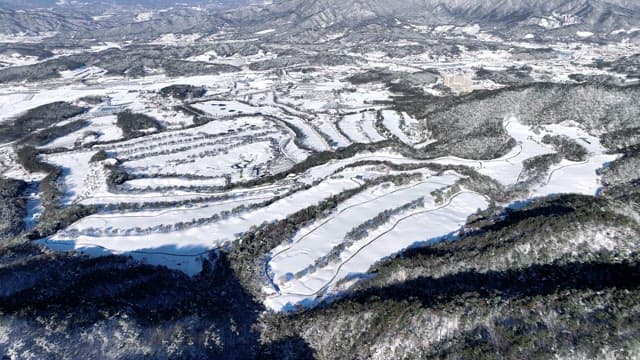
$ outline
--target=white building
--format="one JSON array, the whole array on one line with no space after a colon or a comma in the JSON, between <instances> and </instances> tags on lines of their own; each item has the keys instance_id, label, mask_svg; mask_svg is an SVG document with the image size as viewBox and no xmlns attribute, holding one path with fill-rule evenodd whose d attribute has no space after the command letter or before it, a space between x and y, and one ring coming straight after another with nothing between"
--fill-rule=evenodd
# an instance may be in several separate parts
<instances>
[{"instance_id":1,"label":"white building","mask_svg":"<svg viewBox=\"0 0 640 360\"><path fill-rule=\"evenodd\" d=\"M471 92L473 89L473 74L467 71L456 70L449 72L443 74L444 78L444 85L448 87L452 90L458 92Z\"/></svg>"}]
</instances>

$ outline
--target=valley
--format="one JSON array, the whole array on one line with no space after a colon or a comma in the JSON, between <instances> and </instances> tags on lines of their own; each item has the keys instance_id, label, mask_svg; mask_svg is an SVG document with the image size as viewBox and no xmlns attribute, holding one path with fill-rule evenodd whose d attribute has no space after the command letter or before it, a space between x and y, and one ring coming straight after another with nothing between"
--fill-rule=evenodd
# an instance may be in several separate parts
<instances>
[{"instance_id":1,"label":"valley","mask_svg":"<svg viewBox=\"0 0 640 360\"><path fill-rule=\"evenodd\" d=\"M35 2L29 6L0 1L0 356L32 360L53 352L64 358L121 358L326 359L457 358L548 358L550 348L558 358L633 358L639 354L638 264L640 225L640 142L640 7L624 0L485 1L468 0L442 5L440 0L370 1L187 2L173 5L119 2L95 4Z\"/></svg>"}]
</instances>

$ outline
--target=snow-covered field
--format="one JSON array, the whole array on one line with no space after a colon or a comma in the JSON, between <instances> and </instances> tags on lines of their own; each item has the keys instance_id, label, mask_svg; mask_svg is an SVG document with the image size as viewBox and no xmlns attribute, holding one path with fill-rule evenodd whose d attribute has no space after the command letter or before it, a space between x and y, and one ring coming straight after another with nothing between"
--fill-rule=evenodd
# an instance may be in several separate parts
<instances>
[{"instance_id":1,"label":"snow-covered field","mask_svg":"<svg viewBox=\"0 0 640 360\"><path fill-rule=\"evenodd\" d=\"M386 110L382 112L383 124L389 131L401 141L411 145L419 143L429 139L424 139L424 134L420 134L420 132L416 130L417 122L416 120L411 118L408 114L404 113L402 114L396 111L390 110Z\"/></svg>"},{"instance_id":2,"label":"snow-covered field","mask_svg":"<svg viewBox=\"0 0 640 360\"><path fill-rule=\"evenodd\" d=\"M394 186L389 184L372 188L346 201L335 210L334 214L325 219L321 219L299 231L289 244L284 244L274 249L269 263L271 274L279 290L267 299L267 305L273 308L279 308L321 295L323 291L330 290L333 285L350 274L365 273L372 263L417 243L431 239L458 229L464 224L469 213L488 205L482 195L464 191L455 194L444 204L437 204L431 192L454 184L460 177L454 173L447 173L437 176L426 172L425 179L409 186ZM422 204L393 215L346 248L324 266L314 266L312 271L306 268L320 258L327 257L333 248L341 244L347 237L347 233L355 226L375 217L381 211L423 198Z\"/></svg>"},{"instance_id":3,"label":"snow-covered field","mask_svg":"<svg viewBox=\"0 0 640 360\"><path fill-rule=\"evenodd\" d=\"M436 192L449 190L464 176L454 172L437 174L427 169L410 172L384 170L384 166L354 166L361 161L390 162L396 164L419 164L464 165L491 177L506 186L515 185L523 168L522 161L538 155L553 153L554 149L540 140L545 134L564 135L582 142L589 152L588 160L579 163L566 160L552 167L545 182L536 185L529 195L534 196L571 192L594 194L599 186L596 170L616 156L605 154L597 139L571 123L545 126L536 131L512 118L505 120L505 128L518 144L509 154L495 160L479 161L448 157L419 161L391 152L358 153L351 157L318 165L273 188L236 194L221 192L232 197L197 201L204 196L203 189L225 186L224 177L235 183L248 175L248 166L238 167L238 163L267 164L277 157L255 131L275 127L259 116L247 116L224 120L216 120L200 127L168 133L100 146L122 156L122 167L146 177L125 182L126 193L109 195L99 163L86 164L95 151L71 151L47 156L47 160L65 168L66 201L88 203L150 203L157 207L141 211L97 214L83 219L43 242L56 249L126 253L151 263L159 263L196 274L204 251L233 241L237 235L263 223L280 219L344 190L358 188L368 181L385 175L402 174L420 174L420 178L404 185L384 183L365 190L341 204L329 215L301 229L292 240L273 249L267 266L274 285L265 288L266 304L275 310L286 309L297 303L312 301L317 297L341 291L356 274L365 272L374 263L411 246L449 235L462 227L468 216L488 205L486 195L462 188L442 199L437 199ZM419 200L422 204L392 214L384 221L368 231L366 236L349 242L335 254L335 249L347 240L347 233L380 213ZM208 151L222 149L219 155L185 164L179 162L202 150L205 135L226 134L221 145L205 145ZM233 136L243 137L244 130L252 140L235 149ZM186 204L163 207L162 202L185 200ZM179 178L180 173L205 176L201 179ZM166 151L167 155L151 155L157 148ZM177 174L175 178L154 177L163 174ZM294 190L304 184L313 186L308 189ZM272 203L266 203L277 196L285 197ZM283 132L268 132L272 138ZM176 151L186 145L194 149ZM154 189L165 189L163 194Z\"/></svg>"},{"instance_id":4,"label":"snow-covered field","mask_svg":"<svg viewBox=\"0 0 640 360\"><path fill-rule=\"evenodd\" d=\"M282 219L296 211L303 209L310 204L314 204L333 194L337 193L343 190L356 187L357 183L344 179L331 179L307 190L297 192L268 206L239 213L239 215L201 226L196 226L185 229L166 232L135 233L134 235L121 234L110 236L102 236L98 234L76 236L71 242L64 232L43 241L48 245L60 249L85 249L91 252L93 248L105 249L117 253L128 253L141 254L150 259L160 248L164 253L162 258L167 258L168 254L174 254L175 258L162 263L168 266L178 268L194 275L200 270L195 262L199 262L198 254L205 250L214 248L233 241L236 235L262 223ZM126 226L136 228L137 224L136 218L131 217L123 221L130 221ZM180 218L184 221L193 220L193 215L189 213L187 218ZM107 220L106 225L112 226Z\"/></svg>"},{"instance_id":5,"label":"snow-covered field","mask_svg":"<svg viewBox=\"0 0 640 360\"><path fill-rule=\"evenodd\" d=\"M393 95L381 84L365 84L356 88L343 79L363 70L353 66L336 66L307 74L283 71L281 75L245 70L230 74L174 78L158 75L138 79L108 78L100 68L84 68L62 74L64 78L36 86L27 84L0 87L0 121L7 121L26 110L55 101L66 101L93 109L69 121L84 119L88 125L43 145L43 159L62 168L63 204L97 205L98 213L84 218L40 242L59 251L76 250L95 255L111 253L126 254L147 263L163 265L196 275L208 250L233 243L239 235L263 224L282 219L349 189L357 192L304 227L270 251L265 266L271 282L264 285L265 304L272 310L287 310L298 304L309 304L344 290L374 263L410 247L453 236L464 225L468 217L491 202L487 195L459 185L466 176L463 171L433 171L430 166L461 166L487 176L508 190L519 186L525 160L556 151L541 139L546 135L564 135L584 147L588 153L585 161L573 162L565 159L551 166L539 182L530 185L518 200L558 193L595 194L600 186L597 170L617 156L606 154L597 137L590 135L573 122L533 127L520 123L517 118L504 118L504 128L517 145L501 158L481 161L448 156L420 161L389 148L366 150L335 158L304 164L311 157L358 143L376 143L391 138L417 148L434 141L412 117L383 104ZM129 139L117 125L117 114L124 111L144 114L157 120L161 127ZM177 83L207 87L205 98L183 101L159 95L158 90ZM38 181L42 174L30 174L18 166L10 146L0 148L0 165L4 175ZM412 55L402 60L410 66L450 67L450 63L427 62L426 55ZM130 175L119 184L109 184L108 177L114 167ZM501 59L462 54L463 61L476 65ZM371 64L394 65L375 54L368 54ZM100 104L88 105L82 97L103 96ZM102 149L109 160L90 161ZM474 34L481 30L471 26L457 31ZM286 177L271 177L296 168ZM270 34L270 29L258 32L258 36ZM390 177L405 181L396 185ZM438 95L437 88L424 90ZM229 57L218 62L237 61ZM413 169L400 170L401 164Z\"/></svg>"},{"instance_id":6,"label":"snow-covered field","mask_svg":"<svg viewBox=\"0 0 640 360\"><path fill-rule=\"evenodd\" d=\"M414 245L442 237L460 228L466 221L468 215L479 209L487 206L487 201L479 194L461 192L445 205L420 209L405 215L392 217L389 223L373 232L365 239L360 241L349 247L341 254L339 260L328 265L308 275L304 275L298 279L286 280L279 284L279 290L268 297L265 302L268 307L275 310L282 310L293 309L294 304L309 302L313 303L317 297L341 291L350 282L339 284L340 280L349 279L353 280L355 275L365 273L373 263ZM317 250L314 245L286 255L294 257L302 253L318 251L318 254L323 254L322 250ZM295 258L291 263L300 266ZM277 268L276 274L283 272Z\"/></svg>"},{"instance_id":7,"label":"snow-covered field","mask_svg":"<svg viewBox=\"0 0 640 360\"><path fill-rule=\"evenodd\" d=\"M222 118L226 117L230 117L235 115L250 114L257 114L260 110L248 105L244 104L237 101L210 101L212 102L200 103L194 105L195 108L203 111L209 115Z\"/></svg>"},{"instance_id":8,"label":"snow-covered field","mask_svg":"<svg viewBox=\"0 0 640 360\"><path fill-rule=\"evenodd\" d=\"M97 117L87 120L90 124L89 125L69 134L56 139L42 147L45 148L72 148L78 143L101 142L106 142L121 139L123 135L122 130L116 125L117 117L114 115Z\"/></svg>"},{"instance_id":9,"label":"snow-covered field","mask_svg":"<svg viewBox=\"0 0 640 360\"><path fill-rule=\"evenodd\" d=\"M385 139L378 132L375 127L376 117L376 113L369 111L368 112L346 115L339 121L339 126L343 133L352 141L358 143L368 143L380 141Z\"/></svg>"},{"instance_id":10,"label":"snow-covered field","mask_svg":"<svg viewBox=\"0 0 640 360\"><path fill-rule=\"evenodd\" d=\"M7 67L28 65L37 63L39 61L38 57L21 55L20 53L14 53L10 54L0 54L0 68Z\"/></svg>"},{"instance_id":11,"label":"snow-covered field","mask_svg":"<svg viewBox=\"0 0 640 360\"><path fill-rule=\"evenodd\" d=\"M290 243L281 245L273 250L268 268L274 285L263 290L269 295L265 304L276 310L287 309L296 303L314 302L318 296L339 292L346 287L341 280L350 278L359 273L364 273L373 263L413 245L446 236L463 226L468 216L488 205L488 199L481 194L462 188L445 200L445 204L436 204L432 191L451 187L461 175L446 173L442 175L425 174L426 179L402 188L389 187L382 191L376 187L345 202L328 219L320 219L315 223L299 231ZM515 185L523 168L522 161L538 155L554 153L551 147L540 142L544 134L565 135L582 142L589 152L588 160L581 162L563 161L551 168L545 181L531 191L530 196L543 196L560 193L574 193L594 195L599 187L597 169L618 156L605 154L597 138L587 134L572 123L544 126L542 132L534 132L530 126L522 125L514 117L505 121L505 128L519 144L510 153L498 159L482 162L449 157L428 161L433 163L469 166L507 186ZM336 259L326 261L334 247L345 240L345 234L361 223L373 218L381 211L399 206L420 197L424 198L424 206L391 216L386 222L343 250ZM395 163L402 163L401 159L391 155L380 155L380 159L385 158ZM317 176L330 174L326 167L321 171L313 171ZM343 160L331 167L339 168L347 162Z\"/></svg>"}]
</instances>

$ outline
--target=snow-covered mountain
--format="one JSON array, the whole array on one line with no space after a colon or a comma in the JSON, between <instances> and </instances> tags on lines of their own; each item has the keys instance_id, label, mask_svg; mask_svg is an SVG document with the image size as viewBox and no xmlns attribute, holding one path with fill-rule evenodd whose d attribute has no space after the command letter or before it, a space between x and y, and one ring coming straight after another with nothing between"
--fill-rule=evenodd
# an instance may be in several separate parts
<instances>
[{"instance_id":1,"label":"snow-covered mountain","mask_svg":"<svg viewBox=\"0 0 640 360\"><path fill-rule=\"evenodd\" d=\"M271 3L259 1L200 1L180 2L181 10L159 13L157 9L177 5L172 1L149 2L129 1L101 2L97 3L37 1L23 3L13 0L0 0L0 33L32 33L57 31L63 33L73 33L74 37L99 38L104 35L118 38L130 34L155 36L159 33L179 33L186 30L207 34L218 30L220 26L227 25L235 32L254 31L254 27L277 28L289 38L310 39L308 31L313 31L316 36L326 31L352 30L373 23L384 23L387 27L451 25L476 25L486 30L519 35L544 33L550 36L574 35L578 32L587 33L609 34L615 31L640 27L640 2L621 0L553 0L549 1L491 0L486 1L474 0L409 0L405 1L391 0L283 0ZM144 12L143 16L124 17L112 16L126 11L131 12L133 6L135 11L156 10L156 14ZM106 31L90 31L96 29L109 29ZM14 8L31 8L26 11Z\"/></svg>"},{"instance_id":2,"label":"snow-covered mountain","mask_svg":"<svg viewBox=\"0 0 640 360\"><path fill-rule=\"evenodd\" d=\"M201 6L232 7L241 5L245 5L252 2L245 0L184 0L180 1L172 0L119 0L97 1L71 0L0 0L0 8L28 9L41 8L66 7L102 7L106 6L115 7L121 6L145 8L164 8L174 6Z\"/></svg>"},{"instance_id":3,"label":"snow-covered mountain","mask_svg":"<svg viewBox=\"0 0 640 360\"><path fill-rule=\"evenodd\" d=\"M260 12L260 16L277 18L283 17L302 26L321 28L336 25L351 26L377 18L391 18L417 22L423 24L466 24L474 22L492 26L505 27L537 25L546 28L552 28L570 25L581 25L594 30L620 29L640 23L640 2L624 0L535 0L528 1L516 0L376 0L285 0L276 3Z\"/></svg>"},{"instance_id":4,"label":"snow-covered mountain","mask_svg":"<svg viewBox=\"0 0 640 360\"><path fill-rule=\"evenodd\" d=\"M640 13L639 0L297 0L255 1L0 0L0 359L456 359L603 358L640 359Z\"/></svg>"}]
</instances>

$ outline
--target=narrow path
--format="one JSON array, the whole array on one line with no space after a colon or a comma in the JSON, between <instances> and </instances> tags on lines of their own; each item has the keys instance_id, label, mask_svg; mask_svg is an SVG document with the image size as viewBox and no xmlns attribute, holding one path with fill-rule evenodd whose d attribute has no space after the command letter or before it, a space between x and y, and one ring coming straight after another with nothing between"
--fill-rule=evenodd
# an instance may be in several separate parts
<instances>
[{"instance_id":1,"label":"narrow path","mask_svg":"<svg viewBox=\"0 0 640 360\"><path fill-rule=\"evenodd\" d=\"M547 178L547 179L543 186L547 186L551 182L553 175L557 172L566 168L578 166L586 164L590 161L586 160L581 162L570 164L566 164L568 165L561 166L551 171Z\"/></svg>"}]
</instances>

